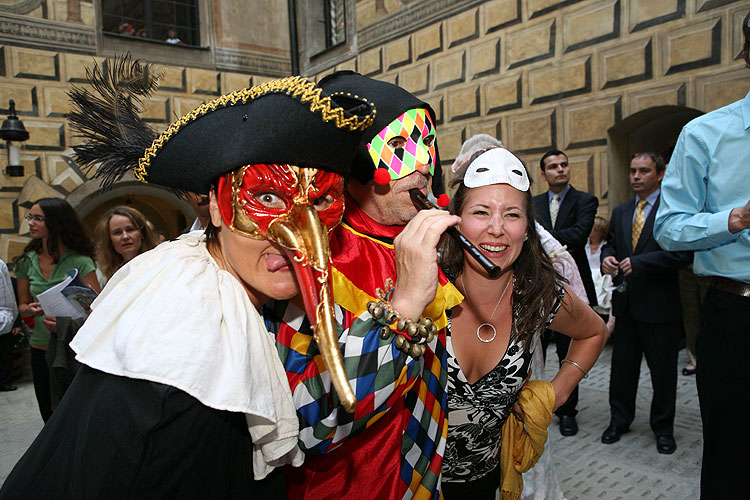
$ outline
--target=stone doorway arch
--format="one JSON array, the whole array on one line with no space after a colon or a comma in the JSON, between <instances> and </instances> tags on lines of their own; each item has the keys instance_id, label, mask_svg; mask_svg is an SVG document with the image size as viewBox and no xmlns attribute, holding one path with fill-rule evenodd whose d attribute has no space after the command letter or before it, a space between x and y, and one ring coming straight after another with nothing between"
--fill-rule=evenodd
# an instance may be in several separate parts
<instances>
[{"instance_id":1,"label":"stone doorway arch","mask_svg":"<svg viewBox=\"0 0 750 500\"><path fill-rule=\"evenodd\" d=\"M629 162L633 153L641 151L655 151L663 154L667 160L684 125L691 120L703 114L701 110L680 106L657 106L640 111L624 119L608 130L608 181L609 187L607 195L609 211L633 196L629 181Z\"/></svg>"},{"instance_id":2,"label":"stone doorway arch","mask_svg":"<svg viewBox=\"0 0 750 500\"><path fill-rule=\"evenodd\" d=\"M179 235L186 227L190 225L195 217L194 213L189 204L167 189L156 185L142 183L127 178L117 183L109 190L105 192L100 192L99 180L88 181L69 194L66 199L76 210L86 226L93 231L101 216L114 207L120 205L126 205L137 209L142 212L153 225L155 230L165 233L168 238L173 238Z\"/></svg>"}]
</instances>

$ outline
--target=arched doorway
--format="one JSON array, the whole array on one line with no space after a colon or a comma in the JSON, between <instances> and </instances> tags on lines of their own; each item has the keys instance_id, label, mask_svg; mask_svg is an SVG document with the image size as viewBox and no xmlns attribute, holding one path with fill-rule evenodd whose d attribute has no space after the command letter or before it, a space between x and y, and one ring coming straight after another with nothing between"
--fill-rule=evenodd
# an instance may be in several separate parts
<instances>
[{"instance_id":1,"label":"arched doorway","mask_svg":"<svg viewBox=\"0 0 750 500\"><path fill-rule=\"evenodd\" d=\"M66 199L76 210L86 226L93 230L102 215L116 206L121 205L131 206L142 212L153 225L155 230L163 232L169 238L173 238L179 235L193 220L195 216L189 204L165 188L150 184L146 184L133 180L127 180L116 183L112 189L100 193L99 181L89 181L74 191Z\"/></svg>"},{"instance_id":2,"label":"arched doorway","mask_svg":"<svg viewBox=\"0 0 750 500\"><path fill-rule=\"evenodd\" d=\"M691 120L703 114L700 110L679 106L660 106L643 110L632 115L623 120L608 130L608 173L609 187L607 197L610 211L615 207L633 196L629 181L629 162L633 153L644 151L655 151L663 154L667 160L684 125Z\"/></svg>"}]
</instances>

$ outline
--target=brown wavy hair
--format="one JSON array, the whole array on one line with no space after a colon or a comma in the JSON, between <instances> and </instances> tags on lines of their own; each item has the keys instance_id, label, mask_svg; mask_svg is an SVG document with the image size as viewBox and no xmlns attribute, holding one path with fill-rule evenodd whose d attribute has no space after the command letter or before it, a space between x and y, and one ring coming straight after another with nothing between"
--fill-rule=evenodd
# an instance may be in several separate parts
<instances>
[{"instance_id":1,"label":"brown wavy hair","mask_svg":"<svg viewBox=\"0 0 750 500\"><path fill-rule=\"evenodd\" d=\"M66 200L59 198L42 198L32 203L32 205L38 205L44 214L45 223L48 233L46 252L53 257L53 262L58 263L61 256L60 249L61 244L70 249L80 254L95 259L94 245L87 230L75 210ZM24 253L15 260L23 259L30 250L39 252L42 248L43 242L42 238L35 238L24 249Z\"/></svg>"},{"instance_id":2,"label":"brown wavy hair","mask_svg":"<svg viewBox=\"0 0 750 500\"><path fill-rule=\"evenodd\" d=\"M138 254L145 252L157 246L158 241L150 224L142 213L134 208L126 206L117 206L102 217L97 224L96 229L96 235L97 243L96 247L97 263L103 274L109 279L124 263L123 258L120 254L116 252L112 243L110 235L109 224L112 217L116 215L125 216L141 231L142 239Z\"/></svg>"},{"instance_id":3,"label":"brown wavy hair","mask_svg":"<svg viewBox=\"0 0 750 500\"><path fill-rule=\"evenodd\" d=\"M516 333L528 352L534 334L545 326L548 314L553 308L564 280L555 269L552 262L543 249L535 224L531 192L530 188L524 195L527 220L527 232L528 236L517 259L513 264L514 282L512 300L514 314L518 317L515 323ZM444 234L439 247L439 264L448 276L456 278L462 273L465 265L463 250L453 239ZM449 186L456 189L449 207L451 213L459 215L462 211L468 194L471 189L464 186L463 179L466 168L457 171ZM467 165L471 164L479 155L497 146L490 146L476 151L471 157Z\"/></svg>"}]
</instances>

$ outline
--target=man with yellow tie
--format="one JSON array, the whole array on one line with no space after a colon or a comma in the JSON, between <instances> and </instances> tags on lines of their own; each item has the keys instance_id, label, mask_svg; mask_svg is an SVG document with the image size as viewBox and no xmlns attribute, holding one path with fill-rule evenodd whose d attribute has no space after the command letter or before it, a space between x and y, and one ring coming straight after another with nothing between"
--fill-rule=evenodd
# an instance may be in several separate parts
<instances>
[{"instance_id":1,"label":"man with yellow tie","mask_svg":"<svg viewBox=\"0 0 750 500\"><path fill-rule=\"evenodd\" d=\"M656 437L657 451L662 454L672 454L676 448L673 432L677 376L677 356L679 348L681 311L678 289L678 269L692 262L692 252L664 252L652 235L655 215L659 204L660 186L666 167L664 159L657 153L643 152L632 155L630 166L630 182L636 197L613 209L606 245L601 250L601 273L613 274L616 287L612 299L613 314L616 318L609 395L611 414L610 424L602 436L602 443L609 444L616 442L628 429L634 418L641 358L644 354L651 373L653 393L650 418L650 425Z\"/></svg>"}]
</instances>

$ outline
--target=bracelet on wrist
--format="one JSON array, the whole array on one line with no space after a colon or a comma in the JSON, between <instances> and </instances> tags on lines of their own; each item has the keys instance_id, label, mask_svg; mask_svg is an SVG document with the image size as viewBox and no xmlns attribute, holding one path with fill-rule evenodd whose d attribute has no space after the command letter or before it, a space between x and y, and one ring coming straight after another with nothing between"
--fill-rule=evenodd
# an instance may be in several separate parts
<instances>
[{"instance_id":1,"label":"bracelet on wrist","mask_svg":"<svg viewBox=\"0 0 750 500\"><path fill-rule=\"evenodd\" d=\"M583 378L587 378L588 376L588 371L583 368L580 364L572 360L566 358L561 361L561 364L566 363L570 364L574 366L583 372Z\"/></svg>"}]
</instances>

